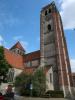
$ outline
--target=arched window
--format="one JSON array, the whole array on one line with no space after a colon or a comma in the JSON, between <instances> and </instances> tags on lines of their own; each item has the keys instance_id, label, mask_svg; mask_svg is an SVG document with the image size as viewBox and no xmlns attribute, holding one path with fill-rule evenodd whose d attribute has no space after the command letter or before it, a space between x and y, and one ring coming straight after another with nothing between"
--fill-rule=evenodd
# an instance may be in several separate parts
<instances>
[{"instance_id":1,"label":"arched window","mask_svg":"<svg viewBox=\"0 0 75 100\"><path fill-rule=\"evenodd\" d=\"M45 15L47 15L47 9L45 12Z\"/></svg>"},{"instance_id":2,"label":"arched window","mask_svg":"<svg viewBox=\"0 0 75 100\"><path fill-rule=\"evenodd\" d=\"M51 9L49 9L49 13L51 13Z\"/></svg>"},{"instance_id":3,"label":"arched window","mask_svg":"<svg viewBox=\"0 0 75 100\"><path fill-rule=\"evenodd\" d=\"M10 68L8 74L7 82L8 81L9 82L13 82L14 78L14 69L12 68Z\"/></svg>"},{"instance_id":4,"label":"arched window","mask_svg":"<svg viewBox=\"0 0 75 100\"><path fill-rule=\"evenodd\" d=\"M51 25L49 23L47 27L48 31L51 31Z\"/></svg>"},{"instance_id":5,"label":"arched window","mask_svg":"<svg viewBox=\"0 0 75 100\"><path fill-rule=\"evenodd\" d=\"M52 73L50 73L50 83L52 83Z\"/></svg>"}]
</instances>

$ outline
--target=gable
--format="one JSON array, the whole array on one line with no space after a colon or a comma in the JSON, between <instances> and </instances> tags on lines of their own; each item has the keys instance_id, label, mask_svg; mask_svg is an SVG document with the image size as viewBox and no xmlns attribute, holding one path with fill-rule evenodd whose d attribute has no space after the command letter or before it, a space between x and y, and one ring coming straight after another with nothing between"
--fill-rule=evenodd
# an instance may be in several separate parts
<instances>
[{"instance_id":1,"label":"gable","mask_svg":"<svg viewBox=\"0 0 75 100\"><path fill-rule=\"evenodd\" d=\"M4 52L5 58L10 65L15 68L19 69L23 69L23 65L24 67L23 62L23 57L20 55L18 55L7 49L4 49Z\"/></svg>"}]
</instances>

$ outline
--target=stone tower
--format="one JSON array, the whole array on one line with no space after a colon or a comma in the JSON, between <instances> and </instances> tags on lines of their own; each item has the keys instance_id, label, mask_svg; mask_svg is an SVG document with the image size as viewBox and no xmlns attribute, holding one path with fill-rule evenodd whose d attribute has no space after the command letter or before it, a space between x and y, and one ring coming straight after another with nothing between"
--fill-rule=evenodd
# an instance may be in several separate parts
<instances>
[{"instance_id":1,"label":"stone tower","mask_svg":"<svg viewBox=\"0 0 75 100\"><path fill-rule=\"evenodd\" d=\"M41 10L40 19L40 41L41 57L41 66L45 66L49 68L49 67L52 68L52 73L53 73L52 75L53 81L52 85L53 83L53 89L56 90L63 90L64 92L64 96L66 96L70 94L72 94L72 90L73 84L72 80L71 71L69 60L67 48L66 42L64 34L63 27L60 15L56 7L54 2L52 2L52 3L48 5Z\"/></svg>"}]
</instances>

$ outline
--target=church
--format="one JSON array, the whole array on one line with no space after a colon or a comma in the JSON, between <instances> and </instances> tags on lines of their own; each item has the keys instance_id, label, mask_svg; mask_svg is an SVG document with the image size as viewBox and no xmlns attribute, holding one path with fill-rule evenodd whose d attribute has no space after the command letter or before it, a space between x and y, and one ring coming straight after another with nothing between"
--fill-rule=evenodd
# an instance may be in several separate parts
<instances>
[{"instance_id":1,"label":"church","mask_svg":"<svg viewBox=\"0 0 75 100\"><path fill-rule=\"evenodd\" d=\"M46 82L47 88L46 90L63 90L64 94L64 96L68 95L72 95L74 90L73 86L73 82L71 68L68 53L66 41L64 33L63 28L61 17L57 8L54 2L51 2L53 3L46 5L48 6L43 7L40 13L40 50L39 50L26 54L26 52L22 46L19 41L13 46L9 49L6 49L5 47L4 52L5 58L8 62L13 68L9 70L9 82L12 81L14 81L14 77L15 77L21 73L23 71L27 73L34 73L35 70L37 70L37 68L46 66L46 77L48 81Z\"/></svg>"}]
</instances>

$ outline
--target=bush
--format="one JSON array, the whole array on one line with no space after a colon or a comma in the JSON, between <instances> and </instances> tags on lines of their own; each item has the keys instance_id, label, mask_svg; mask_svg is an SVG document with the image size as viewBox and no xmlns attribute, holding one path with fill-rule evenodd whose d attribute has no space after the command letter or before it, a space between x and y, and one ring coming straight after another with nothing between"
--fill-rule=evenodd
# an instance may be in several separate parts
<instances>
[{"instance_id":1,"label":"bush","mask_svg":"<svg viewBox=\"0 0 75 100\"><path fill-rule=\"evenodd\" d=\"M64 94L63 91L52 91L50 90L46 92L44 96L45 97L52 97L55 98L53 97L58 98L64 98Z\"/></svg>"},{"instance_id":2,"label":"bush","mask_svg":"<svg viewBox=\"0 0 75 100\"><path fill-rule=\"evenodd\" d=\"M23 96L30 96L30 89L24 89L24 88L20 90L20 95Z\"/></svg>"},{"instance_id":3,"label":"bush","mask_svg":"<svg viewBox=\"0 0 75 100\"><path fill-rule=\"evenodd\" d=\"M35 97L39 97L40 95L38 91L34 89L32 91L32 96Z\"/></svg>"}]
</instances>

